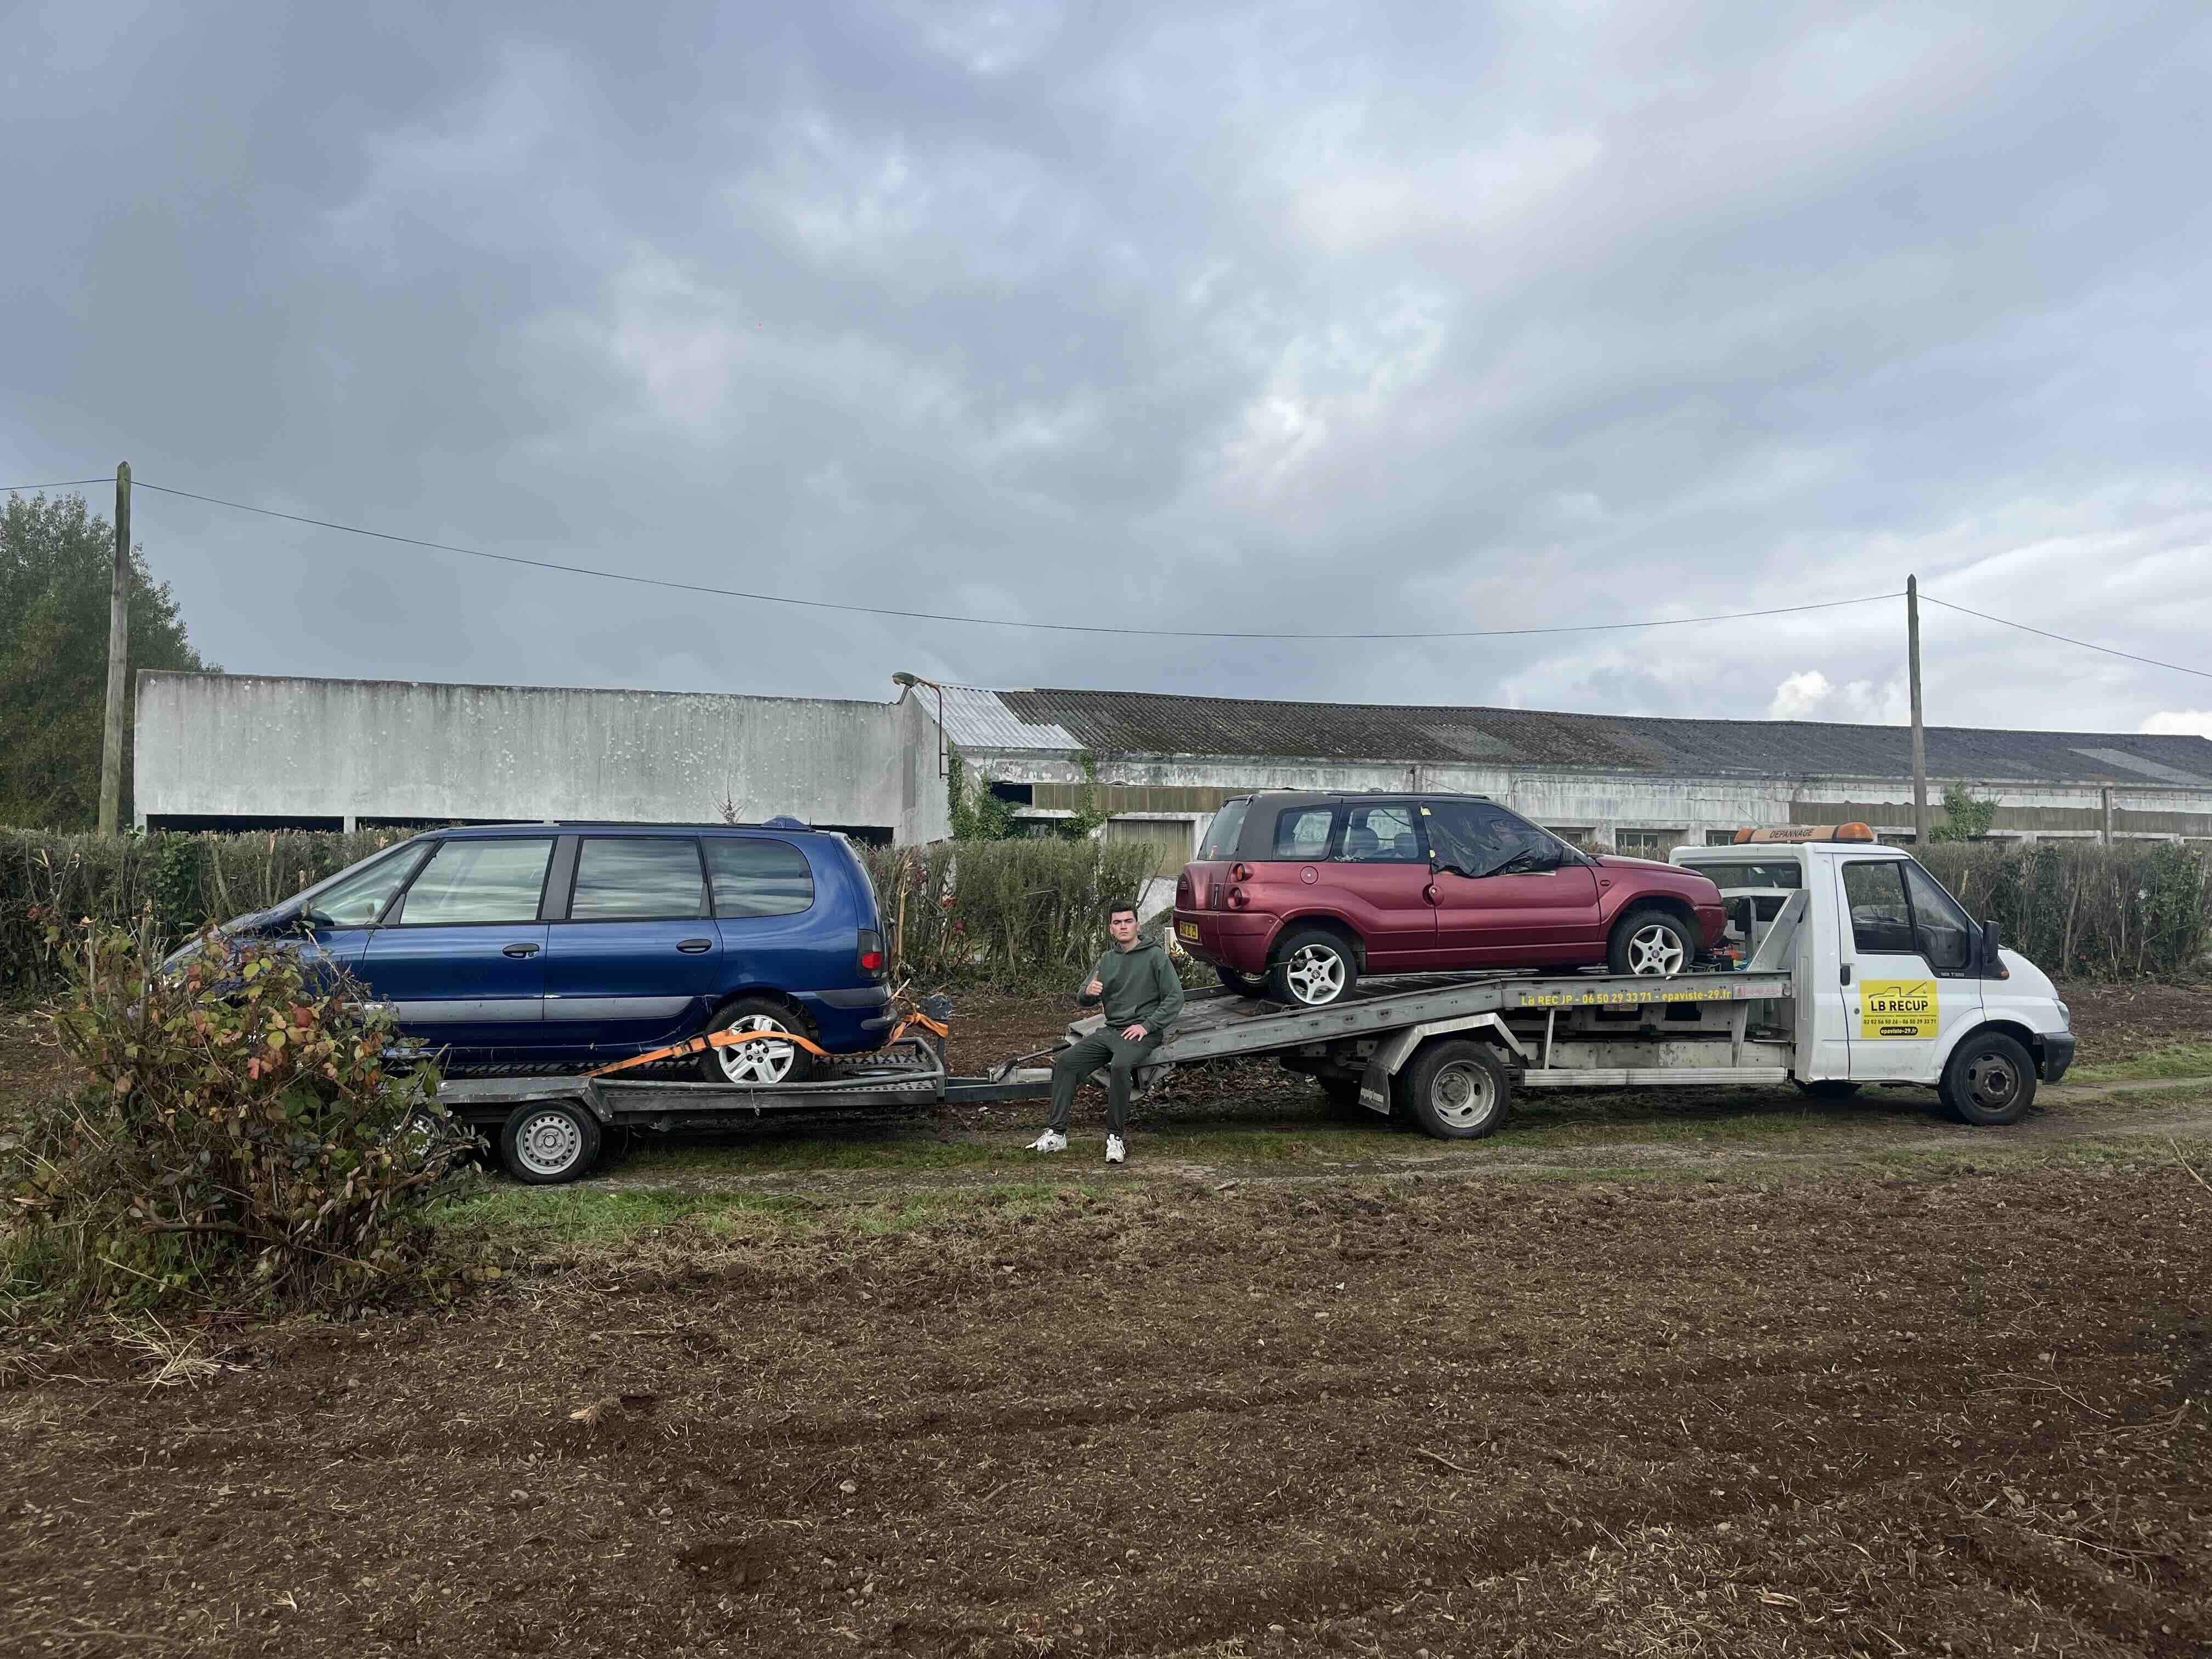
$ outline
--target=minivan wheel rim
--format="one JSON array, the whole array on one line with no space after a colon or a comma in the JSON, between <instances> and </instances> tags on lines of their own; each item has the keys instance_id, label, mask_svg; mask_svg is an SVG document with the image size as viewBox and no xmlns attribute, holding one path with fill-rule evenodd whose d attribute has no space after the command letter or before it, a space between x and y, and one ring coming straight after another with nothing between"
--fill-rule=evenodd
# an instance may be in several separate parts
<instances>
[{"instance_id":1,"label":"minivan wheel rim","mask_svg":"<svg viewBox=\"0 0 2212 1659\"><path fill-rule=\"evenodd\" d=\"M516 1139L519 1159L531 1173L550 1176L564 1173L576 1163L581 1153L582 1134L576 1123L565 1111L548 1110L527 1118Z\"/></svg>"},{"instance_id":2,"label":"minivan wheel rim","mask_svg":"<svg viewBox=\"0 0 2212 1659\"><path fill-rule=\"evenodd\" d=\"M792 1070L797 1051L795 1046L787 1042L752 1042L715 1049L724 1075L732 1083L751 1085L773 1085L785 1080ZM734 1032L780 1031L786 1030L775 1018L755 1014L733 1020L722 1029Z\"/></svg>"},{"instance_id":3,"label":"minivan wheel rim","mask_svg":"<svg viewBox=\"0 0 2212 1659\"><path fill-rule=\"evenodd\" d=\"M1302 1002L1315 1006L1333 1000L1344 988L1346 966L1341 954L1326 946L1309 944L1291 954L1285 971L1285 979L1294 995Z\"/></svg>"},{"instance_id":4,"label":"minivan wheel rim","mask_svg":"<svg viewBox=\"0 0 2212 1659\"><path fill-rule=\"evenodd\" d=\"M1985 1054L1976 1057L1967 1068L1970 1097L1976 1106L1986 1111L1999 1111L2011 1105L2019 1092L2020 1079L2014 1066L2002 1055Z\"/></svg>"},{"instance_id":5,"label":"minivan wheel rim","mask_svg":"<svg viewBox=\"0 0 2212 1659\"><path fill-rule=\"evenodd\" d=\"M1644 976L1671 976L1681 971L1687 955L1674 930L1654 923L1638 930L1630 939L1627 953L1630 973Z\"/></svg>"},{"instance_id":6,"label":"minivan wheel rim","mask_svg":"<svg viewBox=\"0 0 2212 1659\"><path fill-rule=\"evenodd\" d=\"M1440 1068L1431 1085L1431 1105L1438 1119L1454 1127L1467 1128L1477 1127L1487 1120L1494 1109L1496 1093L1494 1081L1486 1070L1472 1062L1456 1061Z\"/></svg>"}]
</instances>

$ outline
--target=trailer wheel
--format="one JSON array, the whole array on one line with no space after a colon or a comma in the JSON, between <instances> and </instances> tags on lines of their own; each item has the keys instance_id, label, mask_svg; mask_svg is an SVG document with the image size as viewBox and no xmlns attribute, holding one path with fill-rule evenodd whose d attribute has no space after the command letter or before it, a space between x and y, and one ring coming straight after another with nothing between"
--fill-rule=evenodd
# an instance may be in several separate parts
<instances>
[{"instance_id":1,"label":"trailer wheel","mask_svg":"<svg viewBox=\"0 0 2212 1659\"><path fill-rule=\"evenodd\" d=\"M1960 1043L1945 1067L1938 1093L1945 1104L1963 1122L1979 1127L1999 1127L2014 1123L2027 1113L2037 1091L2037 1071L2027 1049L2016 1040L2002 1032L1972 1033Z\"/></svg>"},{"instance_id":2,"label":"trailer wheel","mask_svg":"<svg viewBox=\"0 0 2212 1659\"><path fill-rule=\"evenodd\" d=\"M1632 912L1617 924L1608 939L1608 967L1614 975L1645 976L1674 976L1689 969L1698 951L1686 924L1669 912L1645 908Z\"/></svg>"},{"instance_id":3,"label":"trailer wheel","mask_svg":"<svg viewBox=\"0 0 2212 1659\"><path fill-rule=\"evenodd\" d=\"M1510 1085L1504 1065L1490 1045L1462 1039L1443 1039L1426 1042L1399 1075L1396 1085L1400 1103L1425 1133L1441 1139L1477 1139L1494 1133L1504 1123L1510 1104Z\"/></svg>"},{"instance_id":4,"label":"trailer wheel","mask_svg":"<svg viewBox=\"0 0 2212 1659\"><path fill-rule=\"evenodd\" d=\"M1276 1000L1295 1006L1316 1008L1347 997L1358 981L1358 969L1354 950L1343 936L1327 928L1309 927L1291 930L1277 945L1267 979L1267 992Z\"/></svg>"},{"instance_id":5,"label":"trailer wheel","mask_svg":"<svg viewBox=\"0 0 2212 1659\"><path fill-rule=\"evenodd\" d=\"M589 1170L599 1156L602 1139L597 1121L581 1107L567 1102L541 1101L523 1103L508 1116L500 1133L499 1148L503 1164L515 1179L526 1184L562 1184L574 1181Z\"/></svg>"}]
</instances>

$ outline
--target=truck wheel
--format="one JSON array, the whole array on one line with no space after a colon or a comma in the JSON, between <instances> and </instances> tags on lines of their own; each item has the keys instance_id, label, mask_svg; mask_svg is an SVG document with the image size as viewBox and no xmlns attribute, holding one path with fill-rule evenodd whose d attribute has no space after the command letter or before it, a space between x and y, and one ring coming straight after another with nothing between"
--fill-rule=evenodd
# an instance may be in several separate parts
<instances>
[{"instance_id":1,"label":"truck wheel","mask_svg":"<svg viewBox=\"0 0 2212 1659\"><path fill-rule=\"evenodd\" d=\"M1608 940L1608 966L1614 975L1642 976L1673 976L1685 971L1694 959L1695 949L1686 925L1668 912L1646 908L1630 912L1614 927Z\"/></svg>"},{"instance_id":2,"label":"truck wheel","mask_svg":"<svg viewBox=\"0 0 2212 1659\"><path fill-rule=\"evenodd\" d=\"M602 1137L596 1120L581 1107L563 1101L524 1103L508 1116L501 1132L498 1144L502 1163L514 1178L526 1184L562 1184L576 1180L590 1168L599 1156Z\"/></svg>"},{"instance_id":3,"label":"truck wheel","mask_svg":"<svg viewBox=\"0 0 2212 1659\"><path fill-rule=\"evenodd\" d=\"M726 1086L768 1086L806 1081L813 1071L813 1056L798 1045L786 1042L760 1042L708 1049L699 1055L700 1073L705 1081ZM765 998L743 998L723 1006L709 1020L708 1031L794 1031L798 1024L796 1017L785 1006Z\"/></svg>"},{"instance_id":4,"label":"truck wheel","mask_svg":"<svg viewBox=\"0 0 2212 1659\"><path fill-rule=\"evenodd\" d=\"M1425 1134L1442 1139L1474 1139L1489 1136L1503 1125L1510 1104L1510 1085L1504 1064L1491 1046L1460 1038L1429 1042L1419 1050L1396 1080L1399 1103Z\"/></svg>"},{"instance_id":5,"label":"truck wheel","mask_svg":"<svg viewBox=\"0 0 2212 1659\"><path fill-rule=\"evenodd\" d=\"M2036 1069L2027 1051L2016 1039L2000 1032L1971 1034L1960 1042L1945 1067L1938 1091L1944 1103L1961 1121L1981 1127L2010 1125L2024 1116L2033 1103L2037 1090Z\"/></svg>"},{"instance_id":6,"label":"truck wheel","mask_svg":"<svg viewBox=\"0 0 2212 1659\"><path fill-rule=\"evenodd\" d=\"M1300 1007L1322 1007L1348 995L1358 981L1358 969L1353 950L1342 936L1324 928L1309 927L1292 930L1277 946L1267 978L1268 994L1276 1000Z\"/></svg>"}]
</instances>

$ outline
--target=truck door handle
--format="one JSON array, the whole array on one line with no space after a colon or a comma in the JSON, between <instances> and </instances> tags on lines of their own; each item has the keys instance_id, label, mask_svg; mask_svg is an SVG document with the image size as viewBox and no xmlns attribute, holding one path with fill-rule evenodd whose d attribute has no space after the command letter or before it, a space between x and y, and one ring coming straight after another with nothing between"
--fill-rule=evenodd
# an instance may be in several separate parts
<instances>
[{"instance_id":1,"label":"truck door handle","mask_svg":"<svg viewBox=\"0 0 2212 1659\"><path fill-rule=\"evenodd\" d=\"M1849 962L1840 965L1839 975L1839 984L1849 987L1852 981L1852 966Z\"/></svg>"},{"instance_id":2,"label":"truck door handle","mask_svg":"<svg viewBox=\"0 0 2212 1659\"><path fill-rule=\"evenodd\" d=\"M676 947L679 951L686 953L699 953L711 949L713 940L706 939L691 939L680 941Z\"/></svg>"},{"instance_id":3,"label":"truck door handle","mask_svg":"<svg viewBox=\"0 0 2212 1659\"><path fill-rule=\"evenodd\" d=\"M518 942L510 944L503 947L502 955L507 957L520 959L526 958L538 953L542 946L533 942Z\"/></svg>"}]
</instances>

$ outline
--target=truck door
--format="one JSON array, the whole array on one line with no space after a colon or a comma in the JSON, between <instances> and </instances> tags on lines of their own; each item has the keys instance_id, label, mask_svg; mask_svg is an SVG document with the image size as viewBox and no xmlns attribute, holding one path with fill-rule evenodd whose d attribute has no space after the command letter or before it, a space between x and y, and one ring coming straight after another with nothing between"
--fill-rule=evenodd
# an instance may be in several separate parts
<instances>
[{"instance_id":1,"label":"truck door","mask_svg":"<svg viewBox=\"0 0 2212 1659\"><path fill-rule=\"evenodd\" d=\"M1973 934L1964 913L1935 880L1909 858L1839 860L1840 943L1844 958L1837 992L1843 1002L1851 1080L1936 1083L1955 1036L1982 1019L1981 984L1972 972Z\"/></svg>"}]
</instances>

